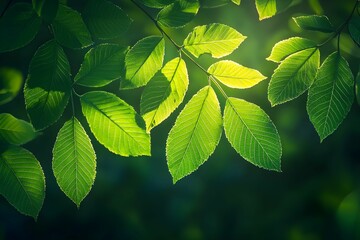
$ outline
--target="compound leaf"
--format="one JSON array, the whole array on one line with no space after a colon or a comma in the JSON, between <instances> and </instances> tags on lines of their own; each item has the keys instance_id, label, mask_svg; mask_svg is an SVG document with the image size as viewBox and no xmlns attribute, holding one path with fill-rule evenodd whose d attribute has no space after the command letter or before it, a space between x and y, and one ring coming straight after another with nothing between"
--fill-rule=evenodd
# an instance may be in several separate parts
<instances>
[{"instance_id":1,"label":"compound leaf","mask_svg":"<svg viewBox=\"0 0 360 240\"><path fill-rule=\"evenodd\" d=\"M228 98L226 104L224 112L224 127L226 136L234 149L245 159L255 165L270 170L281 171L281 144L279 135L275 126L269 117L261 108L254 104L245 101L245 100L233 98Z\"/></svg>"},{"instance_id":2,"label":"compound leaf","mask_svg":"<svg viewBox=\"0 0 360 240\"><path fill-rule=\"evenodd\" d=\"M52 22L56 16L59 5L59 0L32 0L33 9L35 10L39 17L40 16L45 22L49 23L53 23Z\"/></svg>"},{"instance_id":3,"label":"compound leaf","mask_svg":"<svg viewBox=\"0 0 360 240\"><path fill-rule=\"evenodd\" d=\"M220 106L214 90L209 86L203 88L195 95L191 99L180 113L175 123L168 136L166 147L166 151L168 167L173 179L174 183L193 172L194 171L205 162L214 151L221 137L222 129L222 122Z\"/></svg>"},{"instance_id":4,"label":"compound leaf","mask_svg":"<svg viewBox=\"0 0 360 240\"><path fill-rule=\"evenodd\" d=\"M334 28L327 17L323 15L319 16L320 15L312 15L308 16L303 16L295 17L293 18L296 24L301 28L305 30L316 31L318 31L328 33L334 32Z\"/></svg>"},{"instance_id":5,"label":"compound leaf","mask_svg":"<svg viewBox=\"0 0 360 240\"><path fill-rule=\"evenodd\" d=\"M57 44L55 40L51 40L40 47L35 54L30 62L28 79L27 77L24 90L25 103L27 111L33 125L38 130L43 129L56 122L63 112L68 102L71 90L70 69L68 60L62 48Z\"/></svg>"},{"instance_id":6,"label":"compound leaf","mask_svg":"<svg viewBox=\"0 0 360 240\"><path fill-rule=\"evenodd\" d=\"M86 118L91 130L98 141L112 152L124 156L131 156L150 155L150 136L146 133L144 121L135 111L131 106L113 94L100 91L95 91L93 92L88 92L81 97L81 104L83 113Z\"/></svg>"},{"instance_id":7,"label":"compound leaf","mask_svg":"<svg viewBox=\"0 0 360 240\"><path fill-rule=\"evenodd\" d=\"M74 116L72 119L68 120L60 130L55 143L53 151L53 163L52 165L54 174L58 184L64 193L79 207L81 202L87 195L90 191L94 182L96 173L96 156L90 140L87 134L79 121Z\"/></svg>"},{"instance_id":8,"label":"compound leaf","mask_svg":"<svg viewBox=\"0 0 360 240\"><path fill-rule=\"evenodd\" d=\"M0 105L7 103L14 99L22 87L23 77L21 72L15 69L3 67L1 67L0 70Z\"/></svg>"},{"instance_id":9,"label":"compound leaf","mask_svg":"<svg viewBox=\"0 0 360 240\"><path fill-rule=\"evenodd\" d=\"M273 16L277 13L277 5L276 0L256 0L255 2L257 11L259 16L259 20L261 20L269 18Z\"/></svg>"},{"instance_id":10,"label":"compound leaf","mask_svg":"<svg viewBox=\"0 0 360 240\"><path fill-rule=\"evenodd\" d=\"M353 90L354 86L354 78L347 62L340 54L339 52L334 52L325 59L318 72L314 83L309 90L307 109L310 119L320 137L321 141L324 139L336 130L348 113L354 100L354 94Z\"/></svg>"}]
</instances>

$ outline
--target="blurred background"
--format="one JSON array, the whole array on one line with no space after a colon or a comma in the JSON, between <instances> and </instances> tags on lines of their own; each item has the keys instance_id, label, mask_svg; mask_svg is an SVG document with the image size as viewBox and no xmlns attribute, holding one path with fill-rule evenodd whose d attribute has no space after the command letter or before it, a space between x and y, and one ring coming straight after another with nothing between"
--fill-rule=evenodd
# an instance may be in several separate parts
<instances>
[{"instance_id":1,"label":"blurred background","mask_svg":"<svg viewBox=\"0 0 360 240\"><path fill-rule=\"evenodd\" d=\"M161 125L152 130L152 157L127 158L114 155L97 143L90 131L82 114L78 99L76 103L76 114L90 136L97 154L97 176L92 190L79 209L60 191L51 169L52 149L58 130L71 115L71 109L67 108L62 118L35 140L25 145L40 161L46 176L46 198L37 222L17 212L4 198L0 196L0 239L200 239L288 239L292 240L311 239L360 239L360 108L355 102L347 117L335 133L321 143L306 113L306 94L288 103L271 108L267 98L267 88L270 77L277 65L265 60L276 42L292 36L303 36L322 43L329 35L310 32L301 32L291 19L294 16L310 14L326 14L336 27L342 24L354 6L355 0L313 1L304 0L270 19L259 22L254 0L243 0L240 6L230 4L217 8L201 8L195 20L182 29L165 29L179 44L195 26L216 22L227 24L248 37L233 54L226 58L233 60L245 66L257 69L269 78L251 89L245 90L225 89L229 96L243 98L260 106L267 112L277 127L283 144L282 173L272 172L257 168L240 157L227 141L224 134L215 152L197 171L173 185L166 163L165 150L166 137L180 111L193 94L207 84L207 77L186 59L189 72L190 84L184 103ZM159 33L151 21L128 0L113 1L126 11L134 21L127 34L113 42L131 46L144 37ZM0 55L0 65L19 69L26 79L29 62L36 49L52 37L44 25L39 35L27 47ZM360 51L351 40L345 30L341 38L341 50L355 75L359 69ZM119 80L101 89L115 93L138 110L142 89L119 91ZM13 101L0 107L0 112L8 112L19 118L27 120L23 95L21 92ZM71 65L74 77L87 50L77 50L65 49ZM331 52L336 51L336 43L330 42L320 49L322 62ZM166 41L166 62L176 56L176 50ZM70 0L67 4L81 12L85 0ZM206 68L215 61L204 55L198 62ZM90 90L77 86L77 92L82 93ZM217 91L223 110L225 100ZM8 0L0 0L1 12ZM156 10L146 8L155 17Z\"/></svg>"}]
</instances>

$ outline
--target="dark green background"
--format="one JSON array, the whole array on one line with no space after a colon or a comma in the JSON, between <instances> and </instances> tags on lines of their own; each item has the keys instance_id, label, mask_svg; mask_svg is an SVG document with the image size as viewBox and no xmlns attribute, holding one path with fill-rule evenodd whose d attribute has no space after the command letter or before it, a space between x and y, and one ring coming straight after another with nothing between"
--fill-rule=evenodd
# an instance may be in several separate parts
<instances>
[{"instance_id":1,"label":"dark green background","mask_svg":"<svg viewBox=\"0 0 360 240\"><path fill-rule=\"evenodd\" d=\"M78 99L76 101L76 114L91 137L97 156L97 177L92 190L79 209L61 191L57 185L51 167L52 149L58 130L70 116L71 108L67 108L62 118L35 140L24 146L35 154L44 169L47 185L45 202L37 222L19 213L0 197L0 239L218 239L360 239L360 107L354 104L351 111L338 130L321 144L317 135L308 118L306 111L306 94L291 102L272 108L267 100L268 79L249 90L236 90L226 89L227 95L243 98L259 105L268 113L278 128L283 143L282 173L271 172L257 168L244 160L233 150L223 134L218 147L209 160L194 173L174 185L167 169L165 154L166 137L179 111L195 92L207 84L206 76L187 60L190 84L185 101L171 117L152 131L152 157L127 158L113 155L95 141L81 112ZM269 78L277 65L265 60L276 42L292 36L304 36L320 42L326 39L327 35L300 31L290 18L303 14L315 14L307 0L272 18L259 23L254 1L243 0L241 6L229 5L214 9L201 9L197 17L185 29L167 30L179 44L195 26L215 22L227 24L248 37L242 45L228 58L248 67L256 68ZM159 34L146 16L126 0L113 1L126 10L134 22L127 34L113 41L126 45L132 45L141 38L153 34ZM36 49L52 36L44 25L39 35L27 47L8 53L0 54L0 66L17 67L26 78L29 62ZM321 1L325 13L336 26L340 25L350 12L355 0L329 1ZM358 71L360 52L344 33L341 38L344 57L348 60L354 75ZM139 110L139 100L142 89L123 91L118 91L119 81L102 88L115 93ZM19 118L27 119L23 94L21 93L10 103L0 107L0 112L8 112ZM66 49L74 77L82 61L83 55L87 50L72 50ZM335 50L335 43L331 42L321 48L322 60ZM174 48L167 42L166 61L176 56ZM81 12L84 1L71 0L68 4ZM214 60L205 56L198 61L207 68ZM223 109L225 99L217 92ZM78 92L82 93L90 89L77 87ZM6 0L1 0L0 8L4 7ZM153 15L157 12L149 9Z\"/></svg>"}]
</instances>

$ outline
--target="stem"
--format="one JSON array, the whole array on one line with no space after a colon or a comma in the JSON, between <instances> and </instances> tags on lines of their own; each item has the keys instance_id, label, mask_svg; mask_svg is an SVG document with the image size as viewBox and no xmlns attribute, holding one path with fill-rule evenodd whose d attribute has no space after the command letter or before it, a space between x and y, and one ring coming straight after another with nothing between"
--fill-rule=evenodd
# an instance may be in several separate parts
<instances>
[{"instance_id":1,"label":"stem","mask_svg":"<svg viewBox=\"0 0 360 240\"><path fill-rule=\"evenodd\" d=\"M13 0L9 0L6 5L4 9L0 15L0 18L2 18L8 8L10 7L11 3Z\"/></svg>"},{"instance_id":2,"label":"stem","mask_svg":"<svg viewBox=\"0 0 360 240\"><path fill-rule=\"evenodd\" d=\"M75 110L74 103L73 92L72 90L70 94L72 109L73 117L75 117Z\"/></svg>"}]
</instances>

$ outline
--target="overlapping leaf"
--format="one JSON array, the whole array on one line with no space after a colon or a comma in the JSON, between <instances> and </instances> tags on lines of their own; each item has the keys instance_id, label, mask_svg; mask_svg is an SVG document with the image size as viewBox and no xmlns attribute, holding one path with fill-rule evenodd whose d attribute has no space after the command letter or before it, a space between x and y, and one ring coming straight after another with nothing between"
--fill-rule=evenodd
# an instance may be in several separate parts
<instances>
[{"instance_id":1,"label":"overlapping leaf","mask_svg":"<svg viewBox=\"0 0 360 240\"><path fill-rule=\"evenodd\" d=\"M174 2L176 1L174 0L139 0L141 3L149 7L154 8L162 8L173 3Z\"/></svg>"},{"instance_id":2,"label":"overlapping leaf","mask_svg":"<svg viewBox=\"0 0 360 240\"><path fill-rule=\"evenodd\" d=\"M77 84L90 87L99 87L104 86L121 77L124 70L124 66L125 56L127 48L121 47L115 44L101 44L90 50L86 54L83 62L77 74L74 79Z\"/></svg>"},{"instance_id":3,"label":"overlapping leaf","mask_svg":"<svg viewBox=\"0 0 360 240\"><path fill-rule=\"evenodd\" d=\"M269 117L261 108L254 104L245 101L241 99L232 98L228 98L226 104L224 112L224 127L226 136L232 146L243 158L257 166L270 170L281 171L281 145L280 138L275 126Z\"/></svg>"},{"instance_id":4,"label":"overlapping leaf","mask_svg":"<svg viewBox=\"0 0 360 240\"><path fill-rule=\"evenodd\" d=\"M349 23L348 27L350 35L355 43L360 47L360 17L353 17Z\"/></svg>"},{"instance_id":5,"label":"overlapping leaf","mask_svg":"<svg viewBox=\"0 0 360 240\"><path fill-rule=\"evenodd\" d=\"M27 112L35 129L43 129L57 121L57 120L62 114L68 102L71 88L70 73L70 67L66 56L62 48L53 39L40 47L32 58L29 69L29 74L25 84L24 93Z\"/></svg>"},{"instance_id":6,"label":"overlapping leaf","mask_svg":"<svg viewBox=\"0 0 360 240\"><path fill-rule=\"evenodd\" d=\"M162 66L164 57L165 49L165 42L163 38L159 36L151 36L143 39L139 41L130 49L126 55L125 60L126 75L124 80L121 81L121 89L128 89L140 87L146 85L148 82Z\"/></svg>"},{"instance_id":7,"label":"overlapping leaf","mask_svg":"<svg viewBox=\"0 0 360 240\"><path fill-rule=\"evenodd\" d=\"M112 152L124 156L131 156L150 155L150 136L146 133L144 121L135 111L131 106L113 94L99 91L89 92L81 97L82 110L89 124L90 128L97 140Z\"/></svg>"},{"instance_id":8,"label":"overlapping leaf","mask_svg":"<svg viewBox=\"0 0 360 240\"><path fill-rule=\"evenodd\" d=\"M45 21L48 23L52 23L52 22L56 16L59 5L59 1L57 0L32 0L32 4L34 9L38 15L39 16Z\"/></svg>"},{"instance_id":9,"label":"overlapping leaf","mask_svg":"<svg viewBox=\"0 0 360 240\"><path fill-rule=\"evenodd\" d=\"M96 171L96 156L90 140L80 122L74 117L66 122L59 132L53 150L53 171L58 184L64 193L79 207L81 202L87 195L90 191L95 179Z\"/></svg>"},{"instance_id":10,"label":"overlapping leaf","mask_svg":"<svg viewBox=\"0 0 360 240\"><path fill-rule=\"evenodd\" d=\"M184 61L180 58L175 58L167 63L150 81L145 88L141 98L140 109L141 114L146 123L147 132L149 131L170 116L170 115L180 104L183 100L189 84L187 69Z\"/></svg>"},{"instance_id":11,"label":"overlapping leaf","mask_svg":"<svg viewBox=\"0 0 360 240\"><path fill-rule=\"evenodd\" d=\"M235 62L227 60L223 60L215 63L209 67L210 68L206 71L217 79L222 83L229 87L242 89L249 88L257 84L267 78L258 71L254 69L248 68L238 64Z\"/></svg>"},{"instance_id":12,"label":"overlapping leaf","mask_svg":"<svg viewBox=\"0 0 360 240\"><path fill-rule=\"evenodd\" d=\"M224 24L215 23L213 24L199 26L195 27L191 33L185 39L183 44L185 49L195 56L198 57L203 54L207 53L212 55L212 57L216 58L220 58L228 55L232 53L232 52L247 38L234 29Z\"/></svg>"},{"instance_id":13,"label":"overlapping leaf","mask_svg":"<svg viewBox=\"0 0 360 240\"><path fill-rule=\"evenodd\" d=\"M277 13L277 4L276 0L257 0L255 1L256 5L256 8L259 16L259 20L261 20L269 18L273 16Z\"/></svg>"},{"instance_id":14,"label":"overlapping leaf","mask_svg":"<svg viewBox=\"0 0 360 240\"><path fill-rule=\"evenodd\" d=\"M318 31L328 33L334 32L334 28L327 17L323 15L322 16L316 15L312 15L308 16L301 16L293 18L297 25L301 28L305 30Z\"/></svg>"},{"instance_id":15,"label":"overlapping leaf","mask_svg":"<svg viewBox=\"0 0 360 240\"><path fill-rule=\"evenodd\" d=\"M168 166L174 183L193 172L194 171L205 162L214 151L221 137L222 129L222 121L219 102L214 91L211 87L207 86L200 90L187 104L178 117L168 136L166 147L166 151Z\"/></svg>"},{"instance_id":16,"label":"overlapping leaf","mask_svg":"<svg viewBox=\"0 0 360 240\"><path fill-rule=\"evenodd\" d=\"M314 83L309 90L307 109L310 119L320 137L321 141L325 139L329 135L334 132L346 116L349 111L354 100L354 94L353 90L354 86L354 79L348 64L344 58L340 56L339 52L336 52L327 57L327 58L319 69Z\"/></svg>"},{"instance_id":17,"label":"overlapping leaf","mask_svg":"<svg viewBox=\"0 0 360 240\"><path fill-rule=\"evenodd\" d=\"M31 216L36 219L43 204L45 193L45 176L39 163L32 153L23 148L14 146L6 150L0 154L0 194L4 196L10 204L11 204L21 213Z\"/></svg>"},{"instance_id":18,"label":"overlapping leaf","mask_svg":"<svg viewBox=\"0 0 360 240\"><path fill-rule=\"evenodd\" d=\"M268 98L272 106L286 102L291 100L299 96L303 93L310 87L314 80L320 61L320 54L318 48L310 48L298 52L287 57L278 67L275 71L270 81L268 91Z\"/></svg>"},{"instance_id":19,"label":"overlapping leaf","mask_svg":"<svg viewBox=\"0 0 360 240\"><path fill-rule=\"evenodd\" d=\"M22 74L22 73L17 70L11 68L1 67L0 70L0 105L4 104L11 101L11 100L15 98L22 86L23 79Z\"/></svg>"}]
</instances>

